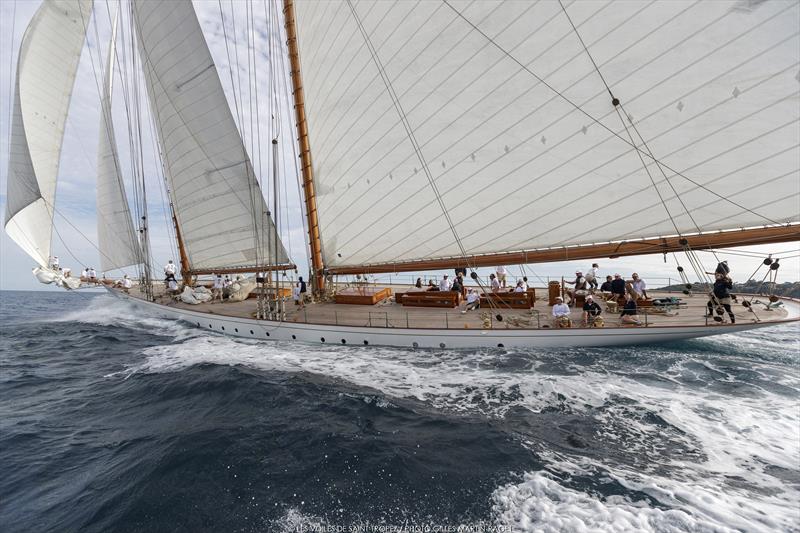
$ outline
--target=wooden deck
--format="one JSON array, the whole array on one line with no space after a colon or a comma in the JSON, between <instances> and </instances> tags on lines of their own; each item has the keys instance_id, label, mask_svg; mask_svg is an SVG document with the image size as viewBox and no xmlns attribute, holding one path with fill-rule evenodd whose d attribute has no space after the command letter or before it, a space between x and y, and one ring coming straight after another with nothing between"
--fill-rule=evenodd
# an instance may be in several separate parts
<instances>
[{"instance_id":1,"label":"wooden deck","mask_svg":"<svg viewBox=\"0 0 800 533\"><path fill-rule=\"evenodd\" d=\"M286 321L315 324L407 328L465 329L504 328L520 329L553 327L552 310L546 299L536 298L533 309L512 309L501 306L462 312L465 305L463 301L456 309L440 308L420 308L399 305L391 298L374 305L337 304L332 302L308 303L304 309L297 308L290 299L286 303ZM678 326L716 324L712 319L705 319L707 296L700 294L689 296L676 293L669 294L656 291L649 291L651 299L671 296L680 297L684 305L667 313L658 312L651 307L639 309L639 317L642 323L651 326ZM165 295L157 296L157 302L168 306L223 316L246 318L254 318L257 302L254 298L241 302L221 302L190 305L173 299ZM752 323L756 316L763 322L784 320L789 316L785 309L764 310L769 298L757 295L754 299L764 304L754 304L755 315L740 304L744 298L740 295L739 302L732 305L738 323ZM637 327L622 324L618 312L609 312L602 300L597 299L603 309L604 327ZM582 309L573 309L571 315L573 327L582 327ZM390 286L393 293L406 291L408 286ZM138 291L133 289L130 296L139 297ZM537 294L545 295L547 290L537 290ZM725 324L729 320L725 314Z\"/></svg>"}]
</instances>

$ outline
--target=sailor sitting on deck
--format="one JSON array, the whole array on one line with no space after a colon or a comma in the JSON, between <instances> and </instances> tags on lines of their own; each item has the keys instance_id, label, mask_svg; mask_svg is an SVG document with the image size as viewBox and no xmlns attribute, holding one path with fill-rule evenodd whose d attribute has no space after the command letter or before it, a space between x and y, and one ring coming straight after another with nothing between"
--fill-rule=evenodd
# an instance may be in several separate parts
<instances>
[{"instance_id":1,"label":"sailor sitting on deck","mask_svg":"<svg viewBox=\"0 0 800 533\"><path fill-rule=\"evenodd\" d=\"M422 288L423 286L421 277L418 277L414 285L414 287L418 288Z\"/></svg>"},{"instance_id":2,"label":"sailor sitting on deck","mask_svg":"<svg viewBox=\"0 0 800 533\"><path fill-rule=\"evenodd\" d=\"M437 286L433 280L429 280L427 288L427 291L438 291L440 290L438 284Z\"/></svg>"},{"instance_id":3,"label":"sailor sitting on deck","mask_svg":"<svg viewBox=\"0 0 800 533\"><path fill-rule=\"evenodd\" d=\"M60 266L60 261L58 257L59 256L53 256L50 262L50 267L54 270L58 270Z\"/></svg>"},{"instance_id":4,"label":"sailor sitting on deck","mask_svg":"<svg viewBox=\"0 0 800 533\"><path fill-rule=\"evenodd\" d=\"M71 268L69 267L65 267L62 269L62 273L65 278L70 278L71 276Z\"/></svg>"},{"instance_id":5,"label":"sailor sitting on deck","mask_svg":"<svg viewBox=\"0 0 800 533\"><path fill-rule=\"evenodd\" d=\"M609 299L612 294L612 289L613 279L611 275L607 275L606 280L600 287L601 293L605 299Z\"/></svg>"},{"instance_id":6,"label":"sailor sitting on deck","mask_svg":"<svg viewBox=\"0 0 800 533\"><path fill-rule=\"evenodd\" d=\"M600 317L602 310L599 304L595 302L592 296L588 295L586 298L583 308L583 322L585 326L593 327L602 326L602 318Z\"/></svg>"},{"instance_id":7,"label":"sailor sitting on deck","mask_svg":"<svg viewBox=\"0 0 800 533\"><path fill-rule=\"evenodd\" d=\"M122 288L125 293L129 293L129 289L132 288L132 282L129 278L127 274L126 273L120 283Z\"/></svg>"},{"instance_id":8,"label":"sailor sitting on deck","mask_svg":"<svg viewBox=\"0 0 800 533\"><path fill-rule=\"evenodd\" d=\"M518 280L515 288L513 292L518 293L523 293L527 291L527 288L522 280Z\"/></svg>"},{"instance_id":9,"label":"sailor sitting on deck","mask_svg":"<svg viewBox=\"0 0 800 533\"><path fill-rule=\"evenodd\" d=\"M623 323L630 324L640 325L641 323L638 316L637 309L636 300L633 295L629 294L626 297L626 302L621 314L621 320Z\"/></svg>"},{"instance_id":10,"label":"sailor sitting on deck","mask_svg":"<svg viewBox=\"0 0 800 533\"><path fill-rule=\"evenodd\" d=\"M480 308L480 298L478 293L475 289L469 288L467 296L467 300L465 308L461 313L465 313L468 311Z\"/></svg>"},{"instance_id":11,"label":"sailor sitting on deck","mask_svg":"<svg viewBox=\"0 0 800 533\"><path fill-rule=\"evenodd\" d=\"M574 285L574 289L567 289L566 292L570 299L567 305L573 305L575 302L575 295L584 295L588 294L588 282L583 275L581 271L576 271L576 277L575 281L566 281L563 283Z\"/></svg>"},{"instance_id":12,"label":"sailor sitting on deck","mask_svg":"<svg viewBox=\"0 0 800 533\"><path fill-rule=\"evenodd\" d=\"M631 286L636 295L637 299L647 299L646 284L644 280L639 277L637 273L632 274L633 281Z\"/></svg>"},{"instance_id":13,"label":"sailor sitting on deck","mask_svg":"<svg viewBox=\"0 0 800 533\"><path fill-rule=\"evenodd\" d=\"M555 326L561 328L566 328L571 327L570 308L563 302L563 298L559 296L556 299L556 303L552 309L552 314Z\"/></svg>"},{"instance_id":14,"label":"sailor sitting on deck","mask_svg":"<svg viewBox=\"0 0 800 533\"><path fill-rule=\"evenodd\" d=\"M88 272L88 278L89 282L93 283L97 283L97 276L95 268L89 267Z\"/></svg>"}]
</instances>

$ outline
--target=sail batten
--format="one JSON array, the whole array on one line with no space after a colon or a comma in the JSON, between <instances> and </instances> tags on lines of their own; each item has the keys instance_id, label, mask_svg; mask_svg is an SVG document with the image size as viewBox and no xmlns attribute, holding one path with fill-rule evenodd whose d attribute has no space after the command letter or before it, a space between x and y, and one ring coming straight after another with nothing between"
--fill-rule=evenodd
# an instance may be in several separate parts
<instances>
[{"instance_id":1,"label":"sail batten","mask_svg":"<svg viewBox=\"0 0 800 533\"><path fill-rule=\"evenodd\" d=\"M252 166L230 110L216 69L191 2L186 0L167 2L134 1L133 13L149 98L158 134L174 212L191 271L203 271L211 268L226 269L250 266L285 264L289 262L283 244L278 241L276 258L275 230Z\"/></svg>"},{"instance_id":2,"label":"sail batten","mask_svg":"<svg viewBox=\"0 0 800 533\"><path fill-rule=\"evenodd\" d=\"M104 272L136 264L141 262L141 254L132 221L118 155L112 115L112 104L114 69L116 51L117 15L113 23L111 40L109 44L102 98L98 150L97 175L97 225L101 267Z\"/></svg>"},{"instance_id":3,"label":"sail batten","mask_svg":"<svg viewBox=\"0 0 800 533\"><path fill-rule=\"evenodd\" d=\"M63 0L42 3L25 32L20 47L17 66L11 132L5 230L12 239L41 266L47 266L50 259L56 185L65 125L81 52L85 38L87 22L91 12L92 0Z\"/></svg>"},{"instance_id":4,"label":"sail batten","mask_svg":"<svg viewBox=\"0 0 800 533\"><path fill-rule=\"evenodd\" d=\"M735 1L693 2L614 3L578 0L563 7L557 2L497 2L399 3L297 0L296 21L305 76L304 83L324 262L332 271L363 266L434 262L461 256L458 239L472 256L635 239L642 235L692 234L800 222L798 71L800 43L800 4L770 0L751 5ZM595 64L623 105L615 108ZM417 142L412 142L402 124L408 124ZM427 182L429 171L440 194ZM322 43L320 32L335 36ZM314 30L325 19L330 26Z\"/></svg>"}]
</instances>

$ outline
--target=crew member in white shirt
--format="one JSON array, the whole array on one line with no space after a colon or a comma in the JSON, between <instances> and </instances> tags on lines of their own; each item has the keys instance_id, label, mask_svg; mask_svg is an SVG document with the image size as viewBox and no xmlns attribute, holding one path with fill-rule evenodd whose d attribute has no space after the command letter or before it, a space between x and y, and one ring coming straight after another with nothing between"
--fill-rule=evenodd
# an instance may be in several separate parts
<instances>
[{"instance_id":1,"label":"crew member in white shirt","mask_svg":"<svg viewBox=\"0 0 800 533\"><path fill-rule=\"evenodd\" d=\"M490 274L490 280L491 288L492 292L499 292L501 286L499 281L496 275L494 274Z\"/></svg>"},{"instance_id":2,"label":"crew member in white shirt","mask_svg":"<svg viewBox=\"0 0 800 533\"><path fill-rule=\"evenodd\" d=\"M212 289L212 304L218 297L221 303L223 299L223 294L224 282L222 276L218 273L214 278Z\"/></svg>"},{"instance_id":3,"label":"crew member in white shirt","mask_svg":"<svg viewBox=\"0 0 800 533\"><path fill-rule=\"evenodd\" d=\"M556 327L571 327L570 312L570 308L563 302L563 298L557 296L556 303L552 309L552 314L554 321Z\"/></svg>"},{"instance_id":4,"label":"crew member in white shirt","mask_svg":"<svg viewBox=\"0 0 800 533\"><path fill-rule=\"evenodd\" d=\"M66 278L70 278L71 276L71 268L69 267L64 267L62 271L64 277Z\"/></svg>"},{"instance_id":5,"label":"crew member in white shirt","mask_svg":"<svg viewBox=\"0 0 800 533\"><path fill-rule=\"evenodd\" d=\"M82 271L81 276L82 281L88 281L89 277L89 268L87 267Z\"/></svg>"},{"instance_id":6,"label":"crew member in white shirt","mask_svg":"<svg viewBox=\"0 0 800 533\"><path fill-rule=\"evenodd\" d=\"M169 292L173 294L178 292L178 285L176 280L174 276L169 278L168 284L167 288Z\"/></svg>"},{"instance_id":7,"label":"crew member in white shirt","mask_svg":"<svg viewBox=\"0 0 800 533\"><path fill-rule=\"evenodd\" d=\"M177 267L173 262L172 260L169 260L167 264L164 267L164 269L165 277L169 277L169 275L175 276L177 273Z\"/></svg>"},{"instance_id":8,"label":"crew member in white shirt","mask_svg":"<svg viewBox=\"0 0 800 533\"><path fill-rule=\"evenodd\" d=\"M94 268L90 267L88 271L88 277L90 282L95 283L96 283L97 280L96 271Z\"/></svg>"},{"instance_id":9,"label":"crew member in white shirt","mask_svg":"<svg viewBox=\"0 0 800 533\"><path fill-rule=\"evenodd\" d=\"M644 280L639 277L637 273L633 273L632 276L633 280L632 287L637 296L637 299L643 298L645 299L647 298L646 289L646 284Z\"/></svg>"},{"instance_id":10,"label":"crew member in white shirt","mask_svg":"<svg viewBox=\"0 0 800 533\"><path fill-rule=\"evenodd\" d=\"M507 271L505 267L506 266L500 266L496 267L496 272L498 280L502 287L502 288L506 288Z\"/></svg>"},{"instance_id":11,"label":"crew member in white shirt","mask_svg":"<svg viewBox=\"0 0 800 533\"><path fill-rule=\"evenodd\" d=\"M476 290L470 288L467 295L467 299L465 309L461 313L466 313L467 311L480 308L480 299L479 295Z\"/></svg>"},{"instance_id":12,"label":"crew member in white shirt","mask_svg":"<svg viewBox=\"0 0 800 533\"><path fill-rule=\"evenodd\" d=\"M128 293L130 288L132 288L133 285L127 274L125 274L121 282L122 287L124 291L124 292Z\"/></svg>"},{"instance_id":13,"label":"crew member in white shirt","mask_svg":"<svg viewBox=\"0 0 800 533\"><path fill-rule=\"evenodd\" d=\"M299 282L297 282L293 285L292 290L292 296L295 306L300 306L300 286Z\"/></svg>"},{"instance_id":14,"label":"crew member in white shirt","mask_svg":"<svg viewBox=\"0 0 800 533\"><path fill-rule=\"evenodd\" d=\"M53 256L51 260L51 268L54 270L58 270L60 266L60 261L58 257L59 256Z\"/></svg>"},{"instance_id":15,"label":"crew member in white shirt","mask_svg":"<svg viewBox=\"0 0 800 533\"><path fill-rule=\"evenodd\" d=\"M519 293L523 293L527 291L527 289L524 284L522 280L519 280L516 285L514 292Z\"/></svg>"},{"instance_id":16,"label":"crew member in white shirt","mask_svg":"<svg viewBox=\"0 0 800 533\"><path fill-rule=\"evenodd\" d=\"M444 275L441 281L440 282L439 287L440 291L450 291L452 287L452 283L449 279L447 275Z\"/></svg>"},{"instance_id":17,"label":"crew member in white shirt","mask_svg":"<svg viewBox=\"0 0 800 533\"><path fill-rule=\"evenodd\" d=\"M587 272L584 277L589 284L592 294L598 287L598 283L597 279L599 270L599 264L593 263L591 268Z\"/></svg>"}]
</instances>

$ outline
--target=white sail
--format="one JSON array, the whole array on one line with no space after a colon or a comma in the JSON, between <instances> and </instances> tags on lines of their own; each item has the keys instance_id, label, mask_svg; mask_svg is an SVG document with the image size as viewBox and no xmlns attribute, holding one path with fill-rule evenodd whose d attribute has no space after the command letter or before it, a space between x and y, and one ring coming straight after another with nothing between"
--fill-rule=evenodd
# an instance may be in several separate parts
<instances>
[{"instance_id":1,"label":"white sail","mask_svg":"<svg viewBox=\"0 0 800 533\"><path fill-rule=\"evenodd\" d=\"M559 2L495 1L400 2L328 0L298 0L296 18L324 259L327 266L363 265L461 256L450 222L468 254L529 250L795 222L800 221L800 116L799 95L800 3L781 1L564 1L569 18ZM622 105L616 110L592 59ZM639 146L655 187L632 144ZM434 179L445 209L440 204L428 178ZM660 169L647 154L648 148L662 164ZM632 125L646 141L645 148Z\"/></svg>"},{"instance_id":2,"label":"white sail","mask_svg":"<svg viewBox=\"0 0 800 533\"><path fill-rule=\"evenodd\" d=\"M50 258L56 184L65 124L78 65L92 6L92 0L45 1L33 17L22 39L17 66L11 133L5 230L10 237L41 266L47 266Z\"/></svg>"},{"instance_id":3,"label":"white sail","mask_svg":"<svg viewBox=\"0 0 800 533\"><path fill-rule=\"evenodd\" d=\"M248 156L228 105L214 64L190 0L165 2L135 1L133 13L152 111L154 115L174 209L192 270L204 270L261 264L286 264L288 260L283 244L279 242L276 258L273 225Z\"/></svg>"},{"instance_id":4,"label":"white sail","mask_svg":"<svg viewBox=\"0 0 800 533\"><path fill-rule=\"evenodd\" d=\"M98 149L96 206L97 210L98 242L100 253L101 268L104 272L139 263L138 243L132 221L119 162L112 118L112 104L115 46L118 18L115 18L108 53L102 99Z\"/></svg>"}]
</instances>

